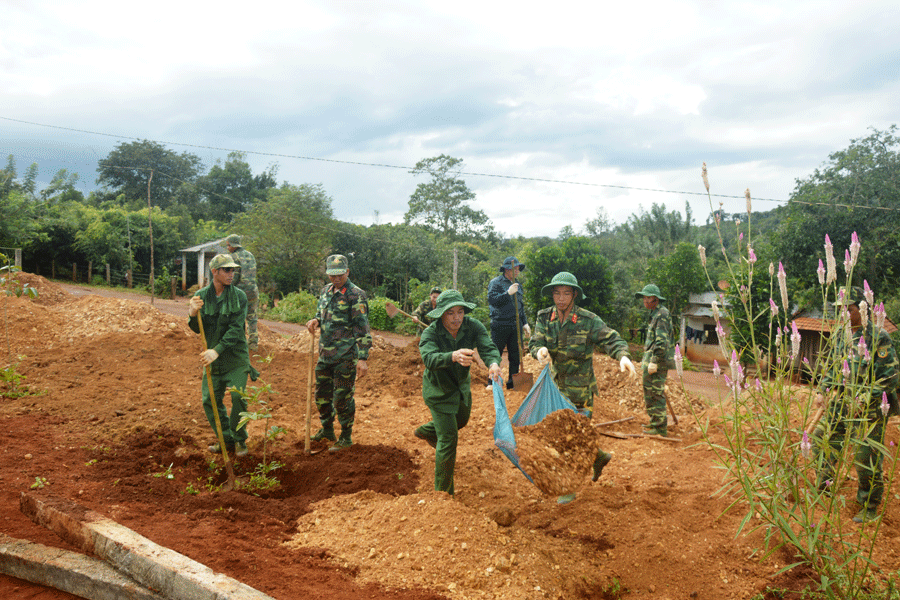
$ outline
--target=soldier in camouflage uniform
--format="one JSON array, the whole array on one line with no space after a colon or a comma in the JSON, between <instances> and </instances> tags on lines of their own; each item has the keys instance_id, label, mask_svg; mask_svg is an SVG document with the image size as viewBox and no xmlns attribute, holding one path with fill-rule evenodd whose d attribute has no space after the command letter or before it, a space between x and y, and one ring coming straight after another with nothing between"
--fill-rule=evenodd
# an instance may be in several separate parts
<instances>
[{"instance_id":1,"label":"soldier in camouflage uniform","mask_svg":"<svg viewBox=\"0 0 900 600\"><path fill-rule=\"evenodd\" d=\"M245 293L248 301L247 312L248 349L251 353L258 349L257 312L258 308L259 294L256 277L257 273L257 267L255 258L252 253L241 247L241 236L232 233L226 239L227 250L239 267L235 272L234 285Z\"/></svg>"},{"instance_id":2,"label":"soldier in camouflage uniform","mask_svg":"<svg viewBox=\"0 0 900 600\"><path fill-rule=\"evenodd\" d=\"M661 295L658 286L649 283L639 292L635 292L635 298L642 298L644 307L650 311L644 327L644 351L642 361L642 378L645 406L650 420L650 424L642 427L646 434L666 436L668 419L666 409L665 383L667 376L668 351L672 332L672 324L668 309L659 303L666 300Z\"/></svg>"},{"instance_id":3,"label":"soldier in camouflage uniform","mask_svg":"<svg viewBox=\"0 0 900 600\"><path fill-rule=\"evenodd\" d=\"M552 296L555 305L538 312L534 333L530 341L529 350L532 356L542 362L552 358L551 371L553 378L561 393L575 405L579 412L591 417L594 396L599 394L593 367L593 353L596 346L620 362L620 370L624 372L627 368L633 378L636 374L635 368L630 359L627 343L597 315L576 305L575 300L585 298L575 276L567 272L559 272L542 290L542 294ZM612 455L599 449L593 467L593 480L596 482Z\"/></svg>"},{"instance_id":4,"label":"soldier in camouflage uniform","mask_svg":"<svg viewBox=\"0 0 900 600\"><path fill-rule=\"evenodd\" d=\"M317 441L326 439L336 442L328 450L335 452L352 445L352 431L355 415L354 388L356 379L364 377L368 370L367 361L372 342L369 326L367 298L365 292L349 281L348 261L344 255L330 255L326 262L326 273L331 281L323 290L318 302L316 317L307 322L308 331L313 335L317 328L321 328L318 361L316 365L316 400L322 427L311 439ZM336 439L333 424L336 415L341 428L340 438Z\"/></svg>"},{"instance_id":5,"label":"soldier in camouflage uniform","mask_svg":"<svg viewBox=\"0 0 900 600\"><path fill-rule=\"evenodd\" d=\"M882 445L892 397L896 397L900 373L897 354L888 333L870 320L863 326L863 311L868 310L863 290L855 286L834 304L846 306L849 317L849 333L843 326L832 335L835 342L828 360L829 369L819 382L818 402L823 403L825 394L832 396L825 417L813 433L816 461L818 468L817 480L820 491L830 493L839 486L834 485L835 467L848 435L859 440L854 462L858 478L857 502L862 508L853 520L858 523L871 522L879 517L878 509L884 492Z\"/></svg>"},{"instance_id":6,"label":"soldier in camouflage uniform","mask_svg":"<svg viewBox=\"0 0 900 600\"><path fill-rule=\"evenodd\" d=\"M437 304L437 299L442 292L442 288L436 286L431 289L429 298L421 302L415 310L413 314L413 321L426 327L435 320L428 316L428 313L436 308Z\"/></svg>"}]
</instances>

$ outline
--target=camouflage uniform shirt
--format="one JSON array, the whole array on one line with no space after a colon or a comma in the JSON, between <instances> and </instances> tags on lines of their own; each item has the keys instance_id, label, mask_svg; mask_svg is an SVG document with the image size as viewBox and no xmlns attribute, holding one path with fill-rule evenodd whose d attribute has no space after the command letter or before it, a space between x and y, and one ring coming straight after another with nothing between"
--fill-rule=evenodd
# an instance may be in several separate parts
<instances>
[{"instance_id":1,"label":"camouflage uniform shirt","mask_svg":"<svg viewBox=\"0 0 900 600\"><path fill-rule=\"evenodd\" d=\"M429 297L419 304L413 313L423 325L429 325L435 320L427 316L427 313L435 308L432 304L431 298Z\"/></svg>"},{"instance_id":2,"label":"camouflage uniform shirt","mask_svg":"<svg viewBox=\"0 0 900 600\"><path fill-rule=\"evenodd\" d=\"M231 254L232 258L240 266L235 272L232 284L246 293L250 299L258 296L257 275L257 267L255 258L252 253L242 248L240 248ZM250 292L255 292L251 297Z\"/></svg>"},{"instance_id":3,"label":"camouflage uniform shirt","mask_svg":"<svg viewBox=\"0 0 900 600\"><path fill-rule=\"evenodd\" d=\"M854 395L861 395L853 387L863 385L869 389L872 402L880 403L884 392L889 395L896 390L900 381L900 366L898 366L898 357L888 333L880 327L877 332L871 320L863 330L862 326L854 332L849 340L843 331L835 333L839 337L829 362L832 368L823 377L818 388L821 392L828 388L848 390ZM850 369L850 376L845 380L842 370L845 359ZM860 341L865 331L865 346L868 351L868 358L860 346Z\"/></svg>"},{"instance_id":4,"label":"camouflage uniform shirt","mask_svg":"<svg viewBox=\"0 0 900 600\"><path fill-rule=\"evenodd\" d=\"M660 371L665 371L668 358L668 351L672 329L672 324L668 309L663 306L659 305L654 309L650 311L645 336L643 363L648 364L653 363L658 365Z\"/></svg>"},{"instance_id":5,"label":"camouflage uniform shirt","mask_svg":"<svg viewBox=\"0 0 900 600\"><path fill-rule=\"evenodd\" d=\"M575 306L565 323L560 323L557 308L551 307L539 311L529 347L530 352L535 359L539 348L546 346L552 359L551 372L562 394L578 407L591 406L598 389L592 363L594 347L598 347L617 360L624 356L629 356L627 344L616 331L608 327L600 317L585 309Z\"/></svg>"},{"instance_id":6,"label":"camouflage uniform shirt","mask_svg":"<svg viewBox=\"0 0 900 600\"><path fill-rule=\"evenodd\" d=\"M365 292L348 280L341 289L335 289L333 284L326 285L318 301L316 317L321 328L320 351L320 360L326 363L336 363L346 361L367 360L372 343L369 326L367 298Z\"/></svg>"}]
</instances>

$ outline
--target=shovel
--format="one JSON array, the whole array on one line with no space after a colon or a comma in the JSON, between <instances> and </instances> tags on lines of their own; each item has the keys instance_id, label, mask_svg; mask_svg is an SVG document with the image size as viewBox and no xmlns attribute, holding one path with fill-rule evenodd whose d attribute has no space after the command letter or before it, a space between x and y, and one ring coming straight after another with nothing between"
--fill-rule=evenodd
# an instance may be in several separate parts
<instances>
[{"instance_id":1,"label":"shovel","mask_svg":"<svg viewBox=\"0 0 900 600\"><path fill-rule=\"evenodd\" d=\"M308 377L306 412L306 427L305 450L305 454L311 454L311 411L313 382L315 363L316 336L314 331L311 337L309 356Z\"/></svg>"},{"instance_id":2,"label":"shovel","mask_svg":"<svg viewBox=\"0 0 900 600\"><path fill-rule=\"evenodd\" d=\"M513 385L512 389L516 391L526 390L530 390L533 384L533 374L524 372L524 355L522 337L522 332L520 326L520 322L518 306L518 299L517 294L513 298L516 320L516 334L520 360L520 367L521 371L519 373L511 374L511 378Z\"/></svg>"},{"instance_id":3,"label":"shovel","mask_svg":"<svg viewBox=\"0 0 900 600\"><path fill-rule=\"evenodd\" d=\"M393 319L397 314L401 314L413 320L413 316L403 311L393 303L389 301L385 303L385 308L387 313L389 317ZM417 325L424 328L424 323L423 325L420 321Z\"/></svg>"},{"instance_id":4,"label":"shovel","mask_svg":"<svg viewBox=\"0 0 900 600\"><path fill-rule=\"evenodd\" d=\"M230 491L234 489L235 485L235 475L233 469L224 440L221 422L218 411L218 402L215 395L210 366L206 364L205 369L207 380L208 391L213 403L213 411L218 441L225 463L228 479L226 483L221 489L224 491ZM198 314L197 319L204 348L208 350L202 320L202 316Z\"/></svg>"}]
</instances>

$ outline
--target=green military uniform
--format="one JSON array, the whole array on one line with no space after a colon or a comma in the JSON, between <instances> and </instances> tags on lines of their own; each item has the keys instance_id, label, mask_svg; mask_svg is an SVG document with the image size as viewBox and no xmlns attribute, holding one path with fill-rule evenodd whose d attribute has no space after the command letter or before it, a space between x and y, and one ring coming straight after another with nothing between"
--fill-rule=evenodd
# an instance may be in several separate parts
<instances>
[{"instance_id":1,"label":"green military uniform","mask_svg":"<svg viewBox=\"0 0 900 600\"><path fill-rule=\"evenodd\" d=\"M650 421L648 432L665 436L667 432L667 415L665 389L667 374L668 353L672 331L671 317L667 308L658 304L649 313L647 321L642 328L644 332L644 350L642 360L642 380L645 405ZM656 285L648 284L642 291L635 294L635 298L652 296L657 298L660 302L665 300ZM657 371L651 374L647 369L650 364L657 365Z\"/></svg>"},{"instance_id":2,"label":"green military uniform","mask_svg":"<svg viewBox=\"0 0 900 600\"><path fill-rule=\"evenodd\" d=\"M435 320L428 317L428 313L435 308L432 304L430 296L420 303L413 313L423 325L428 326Z\"/></svg>"},{"instance_id":3,"label":"green military uniform","mask_svg":"<svg viewBox=\"0 0 900 600\"><path fill-rule=\"evenodd\" d=\"M455 339L444 326L440 318L447 309L456 306L462 306L467 314L475 305L464 302L460 293L455 290L447 290L439 296L437 306L429 315L434 321L423 333L418 346L425 366L423 377L423 398L432 415L432 420L416 429L415 435L436 447L435 464L435 490L454 494L454 476L458 439L458 431L468 423L472 405L470 367L465 367L452 361L452 353L459 349L476 349L486 365L499 364L501 357L483 324L466 315Z\"/></svg>"},{"instance_id":4,"label":"green military uniform","mask_svg":"<svg viewBox=\"0 0 900 600\"><path fill-rule=\"evenodd\" d=\"M825 418L817 427L814 433L820 489L827 490L833 479L836 462L841 454L843 444L848 434L860 441L855 453L855 466L858 477L857 503L864 508L854 520L868 520L875 514L882 499L884 489L881 446L884 442L884 431L888 416L882 411L883 394L895 395L900 379L900 367L898 357L888 333L870 322L864 327L860 327L847 336L845 330L834 332L835 343L829 361L830 368L819 383L820 393L832 395ZM854 287L853 303L860 301L863 294ZM860 348L860 339L865 339L865 350ZM845 360L850 373L845 376L844 369ZM828 443L823 449L822 440Z\"/></svg>"},{"instance_id":5,"label":"green military uniform","mask_svg":"<svg viewBox=\"0 0 900 600\"><path fill-rule=\"evenodd\" d=\"M241 247L241 237L232 233L226 240L228 245L236 250L231 253L232 258L239 266L234 275L233 285L245 292L248 301L246 322L247 322L248 341L249 351L255 351L258 347L258 332L257 328L259 292L257 282L257 267L255 258L252 253Z\"/></svg>"},{"instance_id":6,"label":"green military uniform","mask_svg":"<svg viewBox=\"0 0 900 600\"><path fill-rule=\"evenodd\" d=\"M204 303L197 316L189 317L189 328L199 334L198 317L202 318L207 347L216 351L219 356L209 367L212 375L213 391L222 428L222 433L226 447L233 448L236 442L245 443L248 436L245 427L238 428L241 413L247 410L246 403L239 392L231 392L231 413L229 417L224 405L224 395L227 388L246 389L248 375L252 372L254 380L258 374L250 365L244 326L246 315L247 299L245 294L233 285L227 286L217 298L214 286L210 284L195 293L203 299ZM209 423L216 430L215 420L207 377L202 376L202 404Z\"/></svg>"},{"instance_id":7,"label":"green military uniform","mask_svg":"<svg viewBox=\"0 0 900 600\"><path fill-rule=\"evenodd\" d=\"M329 439L333 439L333 423L336 415L341 428L341 439L350 440L355 417L355 404L353 396L356 376L356 364L358 360L367 360L372 343L369 326L367 298L364 291L348 280L339 290L332 284L325 286L318 301L316 317L321 329L318 360L316 366L316 401L323 430L331 432Z\"/></svg>"}]
</instances>

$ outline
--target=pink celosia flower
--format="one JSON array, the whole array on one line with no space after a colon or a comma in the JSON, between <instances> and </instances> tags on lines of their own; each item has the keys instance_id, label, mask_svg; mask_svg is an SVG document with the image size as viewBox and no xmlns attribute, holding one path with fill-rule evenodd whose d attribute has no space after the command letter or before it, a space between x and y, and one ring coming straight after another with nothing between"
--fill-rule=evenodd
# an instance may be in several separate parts
<instances>
[{"instance_id":1,"label":"pink celosia flower","mask_svg":"<svg viewBox=\"0 0 900 600\"><path fill-rule=\"evenodd\" d=\"M827 270L826 284L829 285L835 281L836 281L836 262L833 251L833 246L828 235L826 233L825 240L825 246Z\"/></svg>"},{"instance_id":2,"label":"pink celosia flower","mask_svg":"<svg viewBox=\"0 0 900 600\"><path fill-rule=\"evenodd\" d=\"M777 277L778 279L782 302L782 306L785 312L786 316L790 316L790 308L788 304L788 298L786 282L786 274L784 270L783 264L779 261L779 269Z\"/></svg>"},{"instance_id":3,"label":"pink celosia flower","mask_svg":"<svg viewBox=\"0 0 900 600\"><path fill-rule=\"evenodd\" d=\"M820 286L825 284L825 268L821 259L819 259L819 265L817 271L818 278Z\"/></svg>"}]
</instances>

